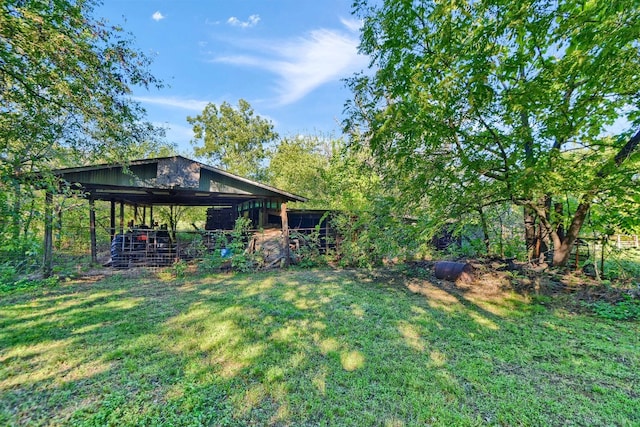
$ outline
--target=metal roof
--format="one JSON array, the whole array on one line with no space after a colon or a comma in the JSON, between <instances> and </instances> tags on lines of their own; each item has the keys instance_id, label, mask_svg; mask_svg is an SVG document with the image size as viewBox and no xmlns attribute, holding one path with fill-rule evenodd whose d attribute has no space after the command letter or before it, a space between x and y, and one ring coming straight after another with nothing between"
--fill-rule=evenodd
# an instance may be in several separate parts
<instances>
[{"instance_id":1,"label":"metal roof","mask_svg":"<svg viewBox=\"0 0 640 427\"><path fill-rule=\"evenodd\" d=\"M165 205L208 206L220 204L238 203L254 199L265 199L286 202L305 202L306 198L228 172L181 156L172 156L137 160L121 164L103 164L54 170L53 173L63 181L77 186L97 200L108 200L140 205Z\"/></svg>"}]
</instances>

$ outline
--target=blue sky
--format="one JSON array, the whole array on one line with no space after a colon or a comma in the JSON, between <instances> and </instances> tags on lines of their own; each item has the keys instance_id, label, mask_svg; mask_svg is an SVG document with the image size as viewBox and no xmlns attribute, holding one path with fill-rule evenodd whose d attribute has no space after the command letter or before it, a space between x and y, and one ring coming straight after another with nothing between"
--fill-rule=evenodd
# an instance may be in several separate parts
<instances>
[{"instance_id":1,"label":"blue sky","mask_svg":"<svg viewBox=\"0 0 640 427\"><path fill-rule=\"evenodd\" d=\"M183 154L190 154L192 133L185 117L199 114L208 102L218 105L225 101L235 106L241 97L249 102L257 114L272 121L277 132L283 137L304 134L339 136L343 107L350 94L342 80L368 67L367 58L357 54L359 24L350 13L351 0L225 0L105 0L105 4L96 10L96 15L105 18L112 24L120 24L135 37L137 48L154 58L151 72L169 86L160 90L135 89L134 97L148 110L148 120L167 128L167 141L176 143Z\"/></svg>"}]
</instances>

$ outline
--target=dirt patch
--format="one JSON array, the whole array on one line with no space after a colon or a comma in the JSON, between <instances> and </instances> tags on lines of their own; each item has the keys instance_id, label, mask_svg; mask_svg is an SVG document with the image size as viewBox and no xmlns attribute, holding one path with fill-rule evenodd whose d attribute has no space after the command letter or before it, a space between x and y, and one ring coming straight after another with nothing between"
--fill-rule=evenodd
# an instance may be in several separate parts
<instances>
[{"instance_id":1,"label":"dirt patch","mask_svg":"<svg viewBox=\"0 0 640 427\"><path fill-rule=\"evenodd\" d=\"M580 301L592 302L597 301L606 301L612 303L616 303L622 300L625 294L640 298L640 289L633 287L631 283L620 282L613 285L605 285L580 271L574 271L541 267L509 260L487 259L473 259L462 261L472 265L474 281L462 280L452 281L438 279L434 273L435 261L424 261L410 262L405 265L405 270L410 277L417 277L425 279L444 290L458 292L479 299L492 299L504 297L509 293L514 292L528 296L546 296L563 304L579 305Z\"/></svg>"}]
</instances>

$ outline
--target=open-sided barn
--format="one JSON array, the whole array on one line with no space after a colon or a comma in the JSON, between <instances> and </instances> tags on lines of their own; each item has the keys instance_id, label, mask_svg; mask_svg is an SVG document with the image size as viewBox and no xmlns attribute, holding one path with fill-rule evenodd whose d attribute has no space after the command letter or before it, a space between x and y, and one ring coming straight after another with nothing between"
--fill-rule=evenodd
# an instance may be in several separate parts
<instances>
[{"instance_id":1,"label":"open-sided barn","mask_svg":"<svg viewBox=\"0 0 640 427\"><path fill-rule=\"evenodd\" d=\"M62 186L68 186L82 192L89 201L90 209L90 227L92 260L96 262L95 201L100 200L110 202L110 240L125 232L125 206L132 206L136 213L136 225L152 230L156 223L153 209L157 206L209 206L206 229L231 229L237 217L249 217L255 227L266 227L271 224L287 227L286 202L305 202L305 198L225 171L181 156L172 156L131 161L126 164L102 164L54 170ZM52 264L52 216L50 212L45 217L45 267ZM47 193L49 207L55 194Z\"/></svg>"}]
</instances>

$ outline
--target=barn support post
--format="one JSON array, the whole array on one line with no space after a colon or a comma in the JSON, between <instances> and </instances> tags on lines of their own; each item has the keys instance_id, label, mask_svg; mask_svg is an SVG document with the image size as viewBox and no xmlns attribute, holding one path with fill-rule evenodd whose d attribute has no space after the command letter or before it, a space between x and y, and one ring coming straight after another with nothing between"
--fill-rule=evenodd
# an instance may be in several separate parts
<instances>
[{"instance_id":1,"label":"barn support post","mask_svg":"<svg viewBox=\"0 0 640 427\"><path fill-rule=\"evenodd\" d=\"M89 198L90 229L91 263L93 264L97 264L97 254L96 231L96 223L95 200L91 194Z\"/></svg>"},{"instance_id":2,"label":"barn support post","mask_svg":"<svg viewBox=\"0 0 640 427\"><path fill-rule=\"evenodd\" d=\"M150 224L149 224L151 228L154 228L154 222L153 209L153 205L150 205L149 208L149 210Z\"/></svg>"},{"instance_id":3,"label":"barn support post","mask_svg":"<svg viewBox=\"0 0 640 427\"><path fill-rule=\"evenodd\" d=\"M45 214L44 219L45 225L44 244L43 267L43 276L47 278L52 276L53 268L53 210L52 206L53 202L53 194L47 190L45 197Z\"/></svg>"},{"instance_id":4,"label":"barn support post","mask_svg":"<svg viewBox=\"0 0 640 427\"><path fill-rule=\"evenodd\" d=\"M115 200L111 200L110 203L110 242L112 242L115 236L116 232L116 204Z\"/></svg>"},{"instance_id":5,"label":"barn support post","mask_svg":"<svg viewBox=\"0 0 640 427\"><path fill-rule=\"evenodd\" d=\"M233 220L234 224L240 216L239 205L236 203L232 203L232 209L234 213L233 216Z\"/></svg>"},{"instance_id":6,"label":"barn support post","mask_svg":"<svg viewBox=\"0 0 640 427\"><path fill-rule=\"evenodd\" d=\"M261 204L261 208L259 216L259 222L258 227L264 227L266 226L268 222L267 217L268 219L267 206L267 201L266 199L262 199Z\"/></svg>"},{"instance_id":7,"label":"barn support post","mask_svg":"<svg viewBox=\"0 0 640 427\"><path fill-rule=\"evenodd\" d=\"M288 217L287 212L287 208L286 203L282 203L281 206L282 233L283 235L283 251L284 261L283 266L288 267L290 263L290 257L289 234Z\"/></svg>"},{"instance_id":8,"label":"barn support post","mask_svg":"<svg viewBox=\"0 0 640 427\"><path fill-rule=\"evenodd\" d=\"M123 234L124 234L125 215L124 212L124 202L121 202L120 205L120 233Z\"/></svg>"}]
</instances>

